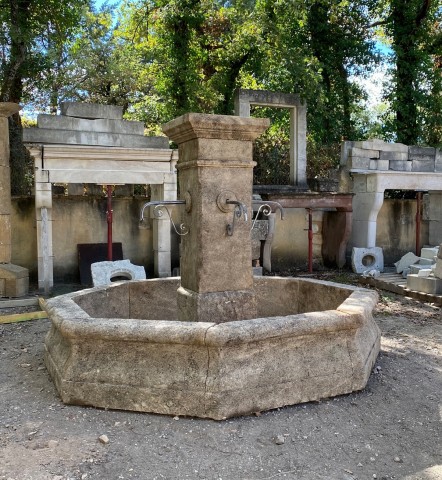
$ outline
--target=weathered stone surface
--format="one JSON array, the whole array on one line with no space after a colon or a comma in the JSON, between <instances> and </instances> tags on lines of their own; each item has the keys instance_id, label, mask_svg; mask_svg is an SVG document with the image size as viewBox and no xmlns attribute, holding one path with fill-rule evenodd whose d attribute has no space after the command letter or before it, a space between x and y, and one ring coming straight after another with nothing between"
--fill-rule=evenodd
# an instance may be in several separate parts
<instances>
[{"instance_id":1,"label":"weathered stone surface","mask_svg":"<svg viewBox=\"0 0 442 480\"><path fill-rule=\"evenodd\" d=\"M90 145L141 148L168 148L169 142L166 137L152 137L137 135L128 135L116 133L111 133L87 131L61 130L57 130L42 128L29 128L23 130L23 142L28 143L59 144L76 145Z\"/></svg>"},{"instance_id":2,"label":"weathered stone surface","mask_svg":"<svg viewBox=\"0 0 442 480\"><path fill-rule=\"evenodd\" d=\"M379 159L380 152L377 150L364 149L355 147L352 147L349 152L349 157L363 158L374 159Z\"/></svg>"},{"instance_id":3,"label":"weathered stone surface","mask_svg":"<svg viewBox=\"0 0 442 480\"><path fill-rule=\"evenodd\" d=\"M125 277L128 280L141 280L146 279L146 275L144 267L135 265L128 260L119 260L117 261L105 261L92 263L91 266L92 279L94 287L99 287L109 285L111 284L113 278L121 276Z\"/></svg>"},{"instance_id":4,"label":"weathered stone surface","mask_svg":"<svg viewBox=\"0 0 442 480\"><path fill-rule=\"evenodd\" d=\"M372 150L381 150L385 152L399 152L408 153L408 146L400 143L388 143L382 140L378 139L371 139L373 140L359 141L354 142L354 146L358 148Z\"/></svg>"},{"instance_id":5,"label":"weathered stone surface","mask_svg":"<svg viewBox=\"0 0 442 480\"><path fill-rule=\"evenodd\" d=\"M409 149L408 149L410 156L419 155L423 155L434 156L436 151L437 150L433 147L410 146L409 146Z\"/></svg>"},{"instance_id":6,"label":"weathered stone surface","mask_svg":"<svg viewBox=\"0 0 442 480\"><path fill-rule=\"evenodd\" d=\"M439 252L439 247L423 247L421 250L421 257L433 260L435 256L436 258Z\"/></svg>"},{"instance_id":7,"label":"weathered stone surface","mask_svg":"<svg viewBox=\"0 0 442 480\"><path fill-rule=\"evenodd\" d=\"M143 320L107 318L93 318L80 308L78 297L90 296L89 304L102 303L110 291L131 288L145 288L146 284L153 283L163 290L164 300L160 302L159 290L150 304L159 313L165 305L167 311L178 280L157 280L115 285L54 298L47 301L47 308L53 324L45 343L45 362L64 402L99 407L221 419L337 395L364 388L379 350L380 334L371 313L378 299L374 291L338 285L339 296L348 295L337 308L321 312L278 316L292 301L292 297L301 284L305 284L298 296L308 295L311 304L322 289L323 297L333 299L335 284L302 279L265 277L255 280L258 290L268 292L269 298L274 295L282 301L274 303L273 317L216 324L201 322L181 322L166 320Z\"/></svg>"},{"instance_id":8,"label":"weathered stone surface","mask_svg":"<svg viewBox=\"0 0 442 480\"><path fill-rule=\"evenodd\" d=\"M7 297L19 297L27 295L29 290L29 274L28 269L9 263L5 264L0 264L0 296Z\"/></svg>"},{"instance_id":9,"label":"weathered stone surface","mask_svg":"<svg viewBox=\"0 0 442 480\"><path fill-rule=\"evenodd\" d=\"M431 172L435 171L435 162L434 158L429 160L412 159L412 171L419 172Z\"/></svg>"},{"instance_id":10,"label":"weathered stone surface","mask_svg":"<svg viewBox=\"0 0 442 480\"><path fill-rule=\"evenodd\" d=\"M142 122L122 120L102 119L87 119L55 115L41 114L37 116L37 128L61 130L69 130L93 132L98 132L115 133L137 135L144 135L144 125Z\"/></svg>"},{"instance_id":11,"label":"weathered stone surface","mask_svg":"<svg viewBox=\"0 0 442 480\"><path fill-rule=\"evenodd\" d=\"M21 106L15 103L11 102L0 102L0 117L7 118L19 112L22 108Z\"/></svg>"},{"instance_id":12,"label":"weathered stone surface","mask_svg":"<svg viewBox=\"0 0 442 480\"><path fill-rule=\"evenodd\" d=\"M410 267L412 265L417 263L420 259L421 258L417 256L413 253L409 251L408 253L403 256L402 256L400 260L394 264L396 268L396 272L398 273L402 273L405 269Z\"/></svg>"},{"instance_id":13,"label":"weathered stone surface","mask_svg":"<svg viewBox=\"0 0 442 480\"><path fill-rule=\"evenodd\" d=\"M370 168L370 165L373 160L372 161L369 157L351 156L348 159L347 163L347 167L350 169L361 169L365 170Z\"/></svg>"},{"instance_id":14,"label":"weathered stone surface","mask_svg":"<svg viewBox=\"0 0 442 480\"><path fill-rule=\"evenodd\" d=\"M408 161L408 153L406 152L386 151L381 150L379 155L379 159L382 160L404 161Z\"/></svg>"},{"instance_id":15,"label":"weathered stone surface","mask_svg":"<svg viewBox=\"0 0 442 480\"><path fill-rule=\"evenodd\" d=\"M382 272L384 269L383 253L382 248L378 247L365 248L361 248L353 247L352 252L352 257L351 261L352 265L352 268L355 273L362 273L368 270L372 270L374 269Z\"/></svg>"},{"instance_id":16,"label":"weathered stone surface","mask_svg":"<svg viewBox=\"0 0 442 480\"><path fill-rule=\"evenodd\" d=\"M442 172L442 151L441 149L437 149L436 151L435 158L435 171L438 172Z\"/></svg>"},{"instance_id":17,"label":"weathered stone surface","mask_svg":"<svg viewBox=\"0 0 442 480\"><path fill-rule=\"evenodd\" d=\"M421 277L416 274L409 274L407 277L407 288L414 291L418 291L434 295L438 295L442 294L442 279L434 277Z\"/></svg>"},{"instance_id":18,"label":"weathered stone surface","mask_svg":"<svg viewBox=\"0 0 442 480\"><path fill-rule=\"evenodd\" d=\"M411 172L412 168L412 162L410 161L396 161L390 160L389 163L389 169L394 171L403 172Z\"/></svg>"},{"instance_id":19,"label":"weathered stone surface","mask_svg":"<svg viewBox=\"0 0 442 480\"><path fill-rule=\"evenodd\" d=\"M438 258L437 259L436 264L434 267L433 272L435 277L439 279L442 279L442 259Z\"/></svg>"},{"instance_id":20,"label":"weathered stone surface","mask_svg":"<svg viewBox=\"0 0 442 480\"><path fill-rule=\"evenodd\" d=\"M123 107L119 106L106 105L91 103L67 102L62 102L60 106L61 115L65 116L89 119L122 119Z\"/></svg>"}]
</instances>

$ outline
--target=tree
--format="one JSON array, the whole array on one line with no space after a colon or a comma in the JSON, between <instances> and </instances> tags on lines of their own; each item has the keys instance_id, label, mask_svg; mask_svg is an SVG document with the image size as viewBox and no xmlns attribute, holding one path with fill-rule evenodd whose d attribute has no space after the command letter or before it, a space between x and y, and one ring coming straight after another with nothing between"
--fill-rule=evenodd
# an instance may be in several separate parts
<instances>
[{"instance_id":1,"label":"tree","mask_svg":"<svg viewBox=\"0 0 442 480\"><path fill-rule=\"evenodd\" d=\"M388 126L395 132L397 141L411 145L424 142L425 138L432 143L441 143L441 138L432 127L433 139L425 131L434 121L433 115L440 117L434 109L429 107L432 103L440 106L441 85L440 76L440 69L437 65L437 52L441 50L441 31L442 9L436 0L389 0L383 13L384 18L377 23L383 25L387 34L391 40L393 55L392 83L387 94L395 114L393 125Z\"/></svg>"},{"instance_id":2,"label":"tree","mask_svg":"<svg viewBox=\"0 0 442 480\"><path fill-rule=\"evenodd\" d=\"M33 80L48 66L47 45L51 42L59 43L74 30L82 8L88 0L71 0L67 2L60 2L56 0L0 0L0 23L2 27L0 33L0 101L21 102L31 95L36 85ZM21 124L20 117L18 114L10 118L11 168L11 181L13 193L27 193L27 186L24 180L26 176L26 153L21 143ZM28 87L27 93L24 88L26 82Z\"/></svg>"}]
</instances>

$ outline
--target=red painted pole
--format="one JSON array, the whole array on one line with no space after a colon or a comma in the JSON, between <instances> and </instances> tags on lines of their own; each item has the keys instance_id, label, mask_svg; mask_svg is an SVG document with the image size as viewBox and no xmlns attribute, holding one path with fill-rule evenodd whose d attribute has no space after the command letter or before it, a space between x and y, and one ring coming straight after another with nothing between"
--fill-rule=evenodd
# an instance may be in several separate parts
<instances>
[{"instance_id":1,"label":"red painted pole","mask_svg":"<svg viewBox=\"0 0 442 480\"><path fill-rule=\"evenodd\" d=\"M311 209L307 209L308 213L308 272L311 273L313 272L312 260L313 254L313 238L312 217L312 211Z\"/></svg>"},{"instance_id":2,"label":"red painted pole","mask_svg":"<svg viewBox=\"0 0 442 480\"><path fill-rule=\"evenodd\" d=\"M106 214L107 214L108 234L107 249L108 253L107 258L108 256L108 261L112 261L112 224L113 220L112 215L113 212L112 207L112 187L111 185L107 185L107 210Z\"/></svg>"}]
</instances>

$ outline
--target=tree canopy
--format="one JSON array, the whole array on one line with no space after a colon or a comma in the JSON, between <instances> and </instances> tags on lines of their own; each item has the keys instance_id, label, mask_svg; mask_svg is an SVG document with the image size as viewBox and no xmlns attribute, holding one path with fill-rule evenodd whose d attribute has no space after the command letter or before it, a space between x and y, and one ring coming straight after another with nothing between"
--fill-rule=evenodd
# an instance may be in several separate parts
<instances>
[{"instance_id":1,"label":"tree canopy","mask_svg":"<svg viewBox=\"0 0 442 480\"><path fill-rule=\"evenodd\" d=\"M53 0L0 0L0 99L26 103L36 110L55 113L61 101L70 100L122 105L127 118L142 120L151 133L158 132L160 124L188 111L228 114L233 113L233 92L238 87L299 93L308 105L309 146L317 153L335 145L343 138L360 139L370 134L409 144L442 145L442 32L442 8L437 0L187 0L125 0L113 6L106 4L98 11L86 0L57 1ZM389 65L384 81L383 104L379 109L380 115L367 111L367 95L362 82L382 63ZM270 115L274 122L268 137L284 139L288 120L284 112L267 110L255 114Z\"/></svg>"}]
</instances>

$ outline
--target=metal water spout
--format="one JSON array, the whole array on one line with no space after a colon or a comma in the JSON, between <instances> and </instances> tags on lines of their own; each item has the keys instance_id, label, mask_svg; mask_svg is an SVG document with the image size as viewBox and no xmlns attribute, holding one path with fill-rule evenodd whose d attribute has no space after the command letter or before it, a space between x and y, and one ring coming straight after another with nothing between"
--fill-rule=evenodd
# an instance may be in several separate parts
<instances>
[{"instance_id":1,"label":"metal water spout","mask_svg":"<svg viewBox=\"0 0 442 480\"><path fill-rule=\"evenodd\" d=\"M177 229L177 227L172 219L170 212L167 205L185 205L187 210L189 211L191 207L190 197L185 200L162 200L152 201L145 203L141 209L140 216L140 223L144 222L144 212L146 208L151 207L155 207L153 213L155 217L160 218L164 215L163 208L167 213L170 221L176 233L181 236L187 235L189 231L188 227L184 223L180 223Z\"/></svg>"},{"instance_id":2,"label":"metal water spout","mask_svg":"<svg viewBox=\"0 0 442 480\"><path fill-rule=\"evenodd\" d=\"M267 216L271 213L275 213L278 209L280 212L280 219L284 221L284 210L282 206L279 202L273 201L266 201L252 199L252 208L255 209L258 207L257 217L260 212Z\"/></svg>"}]
</instances>

